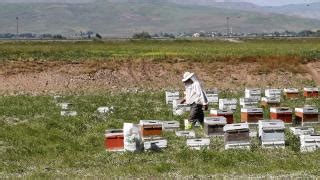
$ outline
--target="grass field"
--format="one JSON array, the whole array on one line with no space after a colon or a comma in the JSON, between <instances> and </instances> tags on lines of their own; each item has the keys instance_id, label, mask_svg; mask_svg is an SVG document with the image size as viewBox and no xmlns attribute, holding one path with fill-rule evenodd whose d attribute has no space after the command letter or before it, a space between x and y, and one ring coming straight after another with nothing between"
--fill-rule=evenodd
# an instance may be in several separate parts
<instances>
[{"instance_id":1,"label":"grass field","mask_svg":"<svg viewBox=\"0 0 320 180\"><path fill-rule=\"evenodd\" d=\"M180 59L196 61L247 60L258 60L262 57L296 57L303 61L315 60L320 59L320 39L266 39L262 40L245 40L241 43L237 43L218 40L214 41L206 40L187 40L157 41L153 40L147 41L141 41L137 40L125 41L87 42L0 42L0 60L45 60L66 61L101 60L108 60L112 59L121 60L135 60L139 59L156 60L175 60Z\"/></svg>"},{"instance_id":2,"label":"grass field","mask_svg":"<svg viewBox=\"0 0 320 180\"><path fill-rule=\"evenodd\" d=\"M136 177L157 177L161 176L182 177L205 177L214 176L218 177L243 176L265 177L283 175L288 176L315 177L319 176L320 151L300 154L297 139L290 133L286 132L286 150L264 150L259 147L257 139L253 140L251 150L223 150L223 139L211 139L210 150L193 151L186 148L185 139L176 137L172 132L163 134L168 140L168 148L160 152L128 153L108 153L103 149L104 130L114 128L122 128L123 122L130 122L137 123L142 119L179 120L182 124L183 117L174 117L169 106L164 103L164 92L152 93L110 94L66 96L63 101L74 103L74 109L80 113L78 117L60 117L60 108L56 106L52 96L0 96L0 177L78 177L88 176L103 177L117 176ZM320 108L320 99L308 100L300 99L290 101L284 100L282 106L299 107L305 104L314 105ZM115 113L105 116L99 116L94 113L98 107L106 105L115 107ZM238 94L223 92L220 97L241 97L243 93ZM197 130L198 137L203 135L201 131ZM239 122L239 110L235 116Z\"/></svg>"}]
</instances>

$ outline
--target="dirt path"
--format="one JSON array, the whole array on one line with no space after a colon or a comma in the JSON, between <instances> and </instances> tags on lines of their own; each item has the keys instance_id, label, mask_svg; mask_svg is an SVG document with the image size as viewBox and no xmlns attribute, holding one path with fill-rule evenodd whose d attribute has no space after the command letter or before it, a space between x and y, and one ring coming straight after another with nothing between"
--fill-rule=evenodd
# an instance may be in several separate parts
<instances>
[{"instance_id":1,"label":"dirt path","mask_svg":"<svg viewBox=\"0 0 320 180\"><path fill-rule=\"evenodd\" d=\"M320 85L320 62L313 62L315 63L310 63L306 65L305 64L306 69L310 75L311 75L313 79L316 83L318 85Z\"/></svg>"},{"instance_id":2,"label":"dirt path","mask_svg":"<svg viewBox=\"0 0 320 180\"><path fill-rule=\"evenodd\" d=\"M279 70L274 70L269 73L260 73L256 71L261 65L255 62L228 63L224 62L214 62L208 63L192 62L164 62L142 61L120 61L92 62L91 61L78 63L62 63L52 62L48 63L28 62L15 62L4 64L0 68L0 94L45 94L68 93L87 93L105 91L151 90L174 89L183 89L183 85L181 82L181 77L185 71L195 72L206 88L214 88L236 90L244 89L246 87L258 87L263 88L268 87L302 87L312 80L313 76L303 73L293 73L289 71Z\"/></svg>"}]
</instances>

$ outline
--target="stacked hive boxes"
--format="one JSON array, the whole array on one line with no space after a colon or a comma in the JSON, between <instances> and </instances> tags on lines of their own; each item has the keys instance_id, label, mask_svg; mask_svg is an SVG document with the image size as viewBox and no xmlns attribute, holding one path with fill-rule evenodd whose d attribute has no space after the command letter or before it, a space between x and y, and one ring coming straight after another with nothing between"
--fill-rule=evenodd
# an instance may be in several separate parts
<instances>
[{"instance_id":1,"label":"stacked hive boxes","mask_svg":"<svg viewBox=\"0 0 320 180\"><path fill-rule=\"evenodd\" d=\"M272 107L274 108L270 108L270 118L273 119L278 119L284 121L286 123L292 123L292 109L287 107Z\"/></svg>"},{"instance_id":2,"label":"stacked hive boxes","mask_svg":"<svg viewBox=\"0 0 320 180\"><path fill-rule=\"evenodd\" d=\"M251 108L258 107L260 99L260 98L255 97L251 97L249 98L240 98L240 104L242 108Z\"/></svg>"},{"instance_id":3,"label":"stacked hive boxes","mask_svg":"<svg viewBox=\"0 0 320 180\"><path fill-rule=\"evenodd\" d=\"M317 98L319 95L319 88L313 87L306 87L305 89L304 87L304 92L303 94L305 98Z\"/></svg>"},{"instance_id":4,"label":"stacked hive boxes","mask_svg":"<svg viewBox=\"0 0 320 180\"><path fill-rule=\"evenodd\" d=\"M285 127L283 121L279 120L271 120L273 121L267 120L260 120L259 123L259 136L263 148L271 148L275 147L279 148L284 148L285 146L285 138L284 131Z\"/></svg>"},{"instance_id":5,"label":"stacked hive boxes","mask_svg":"<svg viewBox=\"0 0 320 180\"><path fill-rule=\"evenodd\" d=\"M243 148L248 149L250 148L250 142L249 131L249 127L247 123L241 123L239 124L229 124L225 125L224 129L224 133L225 149Z\"/></svg>"},{"instance_id":6,"label":"stacked hive boxes","mask_svg":"<svg viewBox=\"0 0 320 180\"><path fill-rule=\"evenodd\" d=\"M229 110L221 110L211 109L210 112L209 116L215 117L220 116L222 116L226 118L227 124L232 124L234 122L233 111Z\"/></svg>"},{"instance_id":7,"label":"stacked hive boxes","mask_svg":"<svg viewBox=\"0 0 320 180\"><path fill-rule=\"evenodd\" d=\"M303 125L309 123L318 123L319 121L318 116L318 108L314 107L306 106L307 107L299 108L295 108L296 122Z\"/></svg>"},{"instance_id":8,"label":"stacked hive boxes","mask_svg":"<svg viewBox=\"0 0 320 180\"><path fill-rule=\"evenodd\" d=\"M258 119L259 120L263 119L263 109L261 108L241 108L241 122L254 123L258 123Z\"/></svg>"},{"instance_id":9,"label":"stacked hive boxes","mask_svg":"<svg viewBox=\"0 0 320 180\"><path fill-rule=\"evenodd\" d=\"M219 103L218 91L216 90L210 90L206 92L208 103L212 104L216 104Z\"/></svg>"},{"instance_id":10,"label":"stacked hive boxes","mask_svg":"<svg viewBox=\"0 0 320 180\"><path fill-rule=\"evenodd\" d=\"M257 88L246 88L245 91L245 98L255 98L260 100L261 96L261 89Z\"/></svg>"},{"instance_id":11,"label":"stacked hive boxes","mask_svg":"<svg viewBox=\"0 0 320 180\"><path fill-rule=\"evenodd\" d=\"M166 140L161 137L163 128L162 126L162 122L157 120L140 120L141 131L142 133L144 145L144 149L147 150L151 150L149 149L155 150L167 147L167 140Z\"/></svg>"},{"instance_id":12,"label":"stacked hive boxes","mask_svg":"<svg viewBox=\"0 0 320 180\"><path fill-rule=\"evenodd\" d=\"M204 131L206 136L222 136L224 135L223 128L227 123L226 118L221 116L217 116L219 117L206 117L204 120Z\"/></svg>"},{"instance_id":13,"label":"stacked hive boxes","mask_svg":"<svg viewBox=\"0 0 320 180\"><path fill-rule=\"evenodd\" d=\"M165 92L166 98L166 104L170 104L175 100L179 100L179 91L167 91Z\"/></svg>"},{"instance_id":14,"label":"stacked hive boxes","mask_svg":"<svg viewBox=\"0 0 320 180\"><path fill-rule=\"evenodd\" d=\"M234 112L237 108L237 103L238 103L237 99L219 99L219 109L222 110L230 110Z\"/></svg>"}]
</instances>

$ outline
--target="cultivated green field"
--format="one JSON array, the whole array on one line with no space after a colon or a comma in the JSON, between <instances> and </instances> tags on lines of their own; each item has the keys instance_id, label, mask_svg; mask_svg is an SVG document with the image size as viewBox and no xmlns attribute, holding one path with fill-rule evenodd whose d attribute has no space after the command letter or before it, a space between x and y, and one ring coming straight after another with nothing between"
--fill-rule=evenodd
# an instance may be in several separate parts
<instances>
[{"instance_id":1,"label":"cultivated green field","mask_svg":"<svg viewBox=\"0 0 320 180\"><path fill-rule=\"evenodd\" d=\"M123 122L130 122L137 123L142 119L179 120L182 124L183 117L174 117L169 106L164 103L164 92L154 93L144 93L111 94L66 96L63 101L74 103L74 109L79 112L79 117L61 117L59 108L51 96L0 96L0 177L15 177L19 176L30 177L74 177L93 176L108 177L112 176L143 177L176 176L205 177L213 176L222 178L224 176L268 176L273 175L300 176L304 177L309 176L315 177L320 176L319 166L320 162L320 151L309 153L300 153L298 140L290 132L286 133L287 143L286 150L264 150L259 147L257 139L253 139L251 150L232 150L224 151L222 139L211 139L210 150L192 151L185 146L185 139L176 137L172 132L163 134L168 140L168 148L160 152L128 153L106 153L103 146L104 130L112 128L122 128ZM320 108L320 99L308 100L300 99L290 101L284 100L282 106L299 107L305 104L314 105ZM97 108L106 105L115 107L115 113L105 116L99 116L94 113ZM220 97L241 97L242 93L236 94L223 92ZM199 137L203 136L202 131L196 130ZM235 116L239 122L239 110Z\"/></svg>"},{"instance_id":2,"label":"cultivated green field","mask_svg":"<svg viewBox=\"0 0 320 180\"><path fill-rule=\"evenodd\" d=\"M88 60L109 60L113 59L118 60L137 60L141 59L156 60L169 60L182 59L196 61L216 61L230 59L248 58L257 60L261 57L297 57L304 61L320 59L320 39L280 39L268 40L245 40L241 43L228 42L219 40L214 41L210 40L187 40L157 41L153 40L147 41L134 40L126 41L84 42L0 42L0 60L59 60L79 61Z\"/></svg>"}]
</instances>

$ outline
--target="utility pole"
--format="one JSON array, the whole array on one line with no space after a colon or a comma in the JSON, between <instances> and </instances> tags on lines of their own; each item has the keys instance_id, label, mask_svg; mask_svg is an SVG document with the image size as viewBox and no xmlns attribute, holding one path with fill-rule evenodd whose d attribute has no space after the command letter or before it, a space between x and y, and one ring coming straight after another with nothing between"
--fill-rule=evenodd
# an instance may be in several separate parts
<instances>
[{"instance_id":1,"label":"utility pole","mask_svg":"<svg viewBox=\"0 0 320 180\"><path fill-rule=\"evenodd\" d=\"M18 38L19 32L19 17L16 17L16 35Z\"/></svg>"},{"instance_id":2,"label":"utility pole","mask_svg":"<svg viewBox=\"0 0 320 180\"><path fill-rule=\"evenodd\" d=\"M230 37L230 24L229 23L230 17L226 17L227 29L227 36Z\"/></svg>"}]
</instances>

